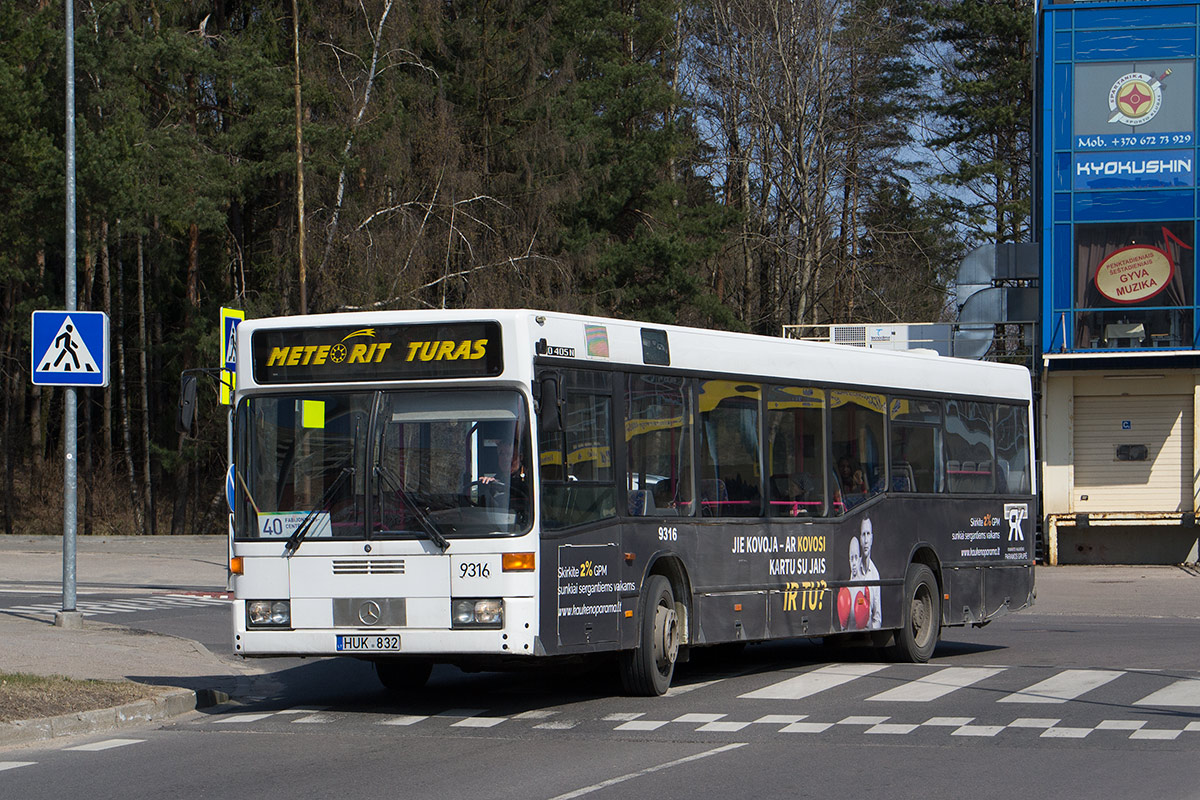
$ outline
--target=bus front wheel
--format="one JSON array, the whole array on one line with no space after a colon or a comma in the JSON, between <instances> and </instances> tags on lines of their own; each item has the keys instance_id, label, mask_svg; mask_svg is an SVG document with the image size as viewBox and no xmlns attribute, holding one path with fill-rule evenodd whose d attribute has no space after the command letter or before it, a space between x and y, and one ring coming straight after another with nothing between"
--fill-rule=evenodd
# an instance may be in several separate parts
<instances>
[{"instance_id":1,"label":"bus front wheel","mask_svg":"<svg viewBox=\"0 0 1200 800\"><path fill-rule=\"evenodd\" d=\"M902 603L902 627L895 632L895 641L890 653L894 661L910 663L926 663L932 655L940 636L940 605L936 579L931 569L924 564L914 563L909 565L905 579Z\"/></svg>"},{"instance_id":2,"label":"bus front wheel","mask_svg":"<svg viewBox=\"0 0 1200 800\"><path fill-rule=\"evenodd\" d=\"M676 608L674 595L669 582L663 575L653 575L647 581L642 592L641 625L638 647L629 651L622 651L620 658L620 670L623 687L628 694L638 696L658 696L664 694L670 686L680 645L680 621Z\"/></svg>"}]
</instances>

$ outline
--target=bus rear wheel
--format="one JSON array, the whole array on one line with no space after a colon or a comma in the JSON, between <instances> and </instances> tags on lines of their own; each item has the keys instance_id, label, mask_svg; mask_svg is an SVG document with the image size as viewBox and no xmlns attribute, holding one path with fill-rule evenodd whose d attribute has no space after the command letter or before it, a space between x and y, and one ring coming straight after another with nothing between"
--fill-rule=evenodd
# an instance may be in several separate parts
<instances>
[{"instance_id":1,"label":"bus rear wheel","mask_svg":"<svg viewBox=\"0 0 1200 800\"><path fill-rule=\"evenodd\" d=\"M906 575L902 603L902 627L895 632L893 645L889 654L894 661L909 663L926 663L932 655L940 636L940 605L936 579L931 569L924 564L914 563L909 565Z\"/></svg>"},{"instance_id":2,"label":"bus rear wheel","mask_svg":"<svg viewBox=\"0 0 1200 800\"><path fill-rule=\"evenodd\" d=\"M620 671L623 687L627 694L638 696L658 696L664 694L670 687L678 654L681 636L680 621L670 583L663 575L653 575L647 581L642 592L641 625L638 647L620 654Z\"/></svg>"},{"instance_id":3,"label":"bus rear wheel","mask_svg":"<svg viewBox=\"0 0 1200 800\"><path fill-rule=\"evenodd\" d=\"M395 659L378 659L373 662L377 676L382 685L389 691L399 693L411 691L422 688L431 675L432 667L432 661L425 659L397 658Z\"/></svg>"}]
</instances>

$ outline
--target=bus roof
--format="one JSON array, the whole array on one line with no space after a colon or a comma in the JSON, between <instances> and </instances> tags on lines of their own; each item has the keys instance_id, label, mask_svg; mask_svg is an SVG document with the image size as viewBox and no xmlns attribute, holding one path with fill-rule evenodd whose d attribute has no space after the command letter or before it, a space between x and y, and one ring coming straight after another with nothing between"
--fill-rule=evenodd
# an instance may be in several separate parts
<instances>
[{"instance_id":1,"label":"bus roof","mask_svg":"<svg viewBox=\"0 0 1200 800\"><path fill-rule=\"evenodd\" d=\"M526 309L458 309L450 310L370 311L249 319L238 325L238 364L251 364L250 342L256 330L462 323L486 321L500 323L503 341L504 379L525 382L532 377L533 358L539 355L585 366L607 364L742 376L785 381L978 396L1027 402L1031 399L1030 374L1025 367L941 356L930 351L886 351L844 345ZM252 375L239 374L238 390L255 387Z\"/></svg>"}]
</instances>

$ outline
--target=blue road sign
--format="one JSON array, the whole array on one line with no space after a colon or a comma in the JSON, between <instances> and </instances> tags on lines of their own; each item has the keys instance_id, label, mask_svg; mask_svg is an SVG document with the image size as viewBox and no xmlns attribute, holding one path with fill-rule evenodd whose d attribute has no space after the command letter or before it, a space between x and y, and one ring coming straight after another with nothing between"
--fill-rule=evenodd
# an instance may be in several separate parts
<instances>
[{"instance_id":1,"label":"blue road sign","mask_svg":"<svg viewBox=\"0 0 1200 800\"><path fill-rule=\"evenodd\" d=\"M90 311L33 311L32 318L31 376L33 384L82 387L103 387L109 384L109 323L106 313Z\"/></svg>"},{"instance_id":2,"label":"blue road sign","mask_svg":"<svg viewBox=\"0 0 1200 800\"><path fill-rule=\"evenodd\" d=\"M245 317L245 311L223 307L220 310L220 317L222 333L222 353L223 369L233 373L236 369L236 329L238 325Z\"/></svg>"},{"instance_id":3,"label":"blue road sign","mask_svg":"<svg viewBox=\"0 0 1200 800\"><path fill-rule=\"evenodd\" d=\"M231 513L234 511L234 507L236 496L235 474L236 468L234 464L230 464L227 470L225 485L227 503Z\"/></svg>"}]
</instances>

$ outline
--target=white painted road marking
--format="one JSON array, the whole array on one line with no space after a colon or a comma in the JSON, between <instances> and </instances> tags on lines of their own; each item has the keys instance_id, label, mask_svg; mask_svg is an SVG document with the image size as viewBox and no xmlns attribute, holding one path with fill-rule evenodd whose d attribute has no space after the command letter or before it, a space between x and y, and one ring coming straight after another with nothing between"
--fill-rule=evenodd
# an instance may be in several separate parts
<instances>
[{"instance_id":1,"label":"white painted road marking","mask_svg":"<svg viewBox=\"0 0 1200 800\"><path fill-rule=\"evenodd\" d=\"M868 698L869 701L893 702L929 702L959 689L966 687L1002 672L1003 668L979 668L949 667Z\"/></svg>"},{"instance_id":2,"label":"white painted road marking","mask_svg":"<svg viewBox=\"0 0 1200 800\"><path fill-rule=\"evenodd\" d=\"M72 751L96 752L130 745L142 742L146 740L134 739L111 739L67 748L63 750Z\"/></svg>"},{"instance_id":3,"label":"white painted road marking","mask_svg":"<svg viewBox=\"0 0 1200 800\"><path fill-rule=\"evenodd\" d=\"M1033 685L999 699L999 703L1064 703L1106 684L1118 677L1123 673L1109 670L1093 670L1073 669L1064 671Z\"/></svg>"},{"instance_id":4,"label":"white painted road marking","mask_svg":"<svg viewBox=\"0 0 1200 800\"><path fill-rule=\"evenodd\" d=\"M1134 705L1146 706L1200 707L1200 680L1192 679L1185 679L1173 683L1135 702Z\"/></svg>"},{"instance_id":5,"label":"white painted road marking","mask_svg":"<svg viewBox=\"0 0 1200 800\"><path fill-rule=\"evenodd\" d=\"M734 743L658 765L617 777L583 788L556 796L550 800L569 800L643 776L676 766L702 759L746 746L747 743Z\"/></svg>"},{"instance_id":6,"label":"white painted road marking","mask_svg":"<svg viewBox=\"0 0 1200 800\"><path fill-rule=\"evenodd\" d=\"M886 669L888 665L868 664L833 664L739 696L745 699L764 699L787 700L801 699L842 685L854 680Z\"/></svg>"}]
</instances>

